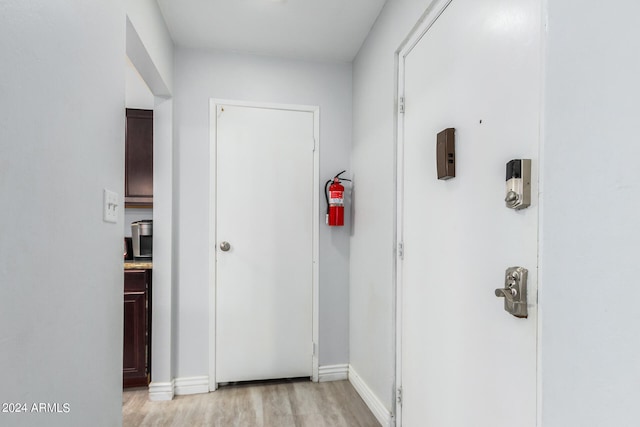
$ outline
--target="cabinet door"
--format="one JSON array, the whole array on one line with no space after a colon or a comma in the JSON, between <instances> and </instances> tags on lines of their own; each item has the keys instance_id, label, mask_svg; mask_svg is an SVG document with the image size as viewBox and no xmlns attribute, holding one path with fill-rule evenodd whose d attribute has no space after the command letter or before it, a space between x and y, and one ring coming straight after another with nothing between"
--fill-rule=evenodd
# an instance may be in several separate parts
<instances>
[{"instance_id":1,"label":"cabinet door","mask_svg":"<svg viewBox=\"0 0 640 427\"><path fill-rule=\"evenodd\" d=\"M125 160L125 206L150 206L153 202L153 110L126 109L126 137Z\"/></svg>"},{"instance_id":2,"label":"cabinet door","mask_svg":"<svg viewBox=\"0 0 640 427\"><path fill-rule=\"evenodd\" d=\"M125 271L124 316L123 366L123 387L148 386L148 353L149 349L148 308L148 280L149 274L143 270Z\"/></svg>"}]
</instances>

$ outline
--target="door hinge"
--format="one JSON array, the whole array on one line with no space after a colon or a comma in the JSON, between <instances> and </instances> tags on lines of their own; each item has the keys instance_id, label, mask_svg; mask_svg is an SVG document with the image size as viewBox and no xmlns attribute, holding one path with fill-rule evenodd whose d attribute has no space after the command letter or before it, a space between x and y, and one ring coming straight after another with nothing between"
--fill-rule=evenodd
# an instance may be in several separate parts
<instances>
[{"instance_id":1,"label":"door hinge","mask_svg":"<svg viewBox=\"0 0 640 427\"><path fill-rule=\"evenodd\" d=\"M399 259L404 259L404 247L403 242L399 242L398 245L398 256L401 258Z\"/></svg>"},{"instance_id":2,"label":"door hinge","mask_svg":"<svg viewBox=\"0 0 640 427\"><path fill-rule=\"evenodd\" d=\"M312 355L315 356L316 354L316 345L313 341L312 343Z\"/></svg>"},{"instance_id":3,"label":"door hinge","mask_svg":"<svg viewBox=\"0 0 640 427\"><path fill-rule=\"evenodd\" d=\"M396 400L398 405L401 406L402 406L402 388L400 387L401 388L397 388L396 393Z\"/></svg>"},{"instance_id":4,"label":"door hinge","mask_svg":"<svg viewBox=\"0 0 640 427\"><path fill-rule=\"evenodd\" d=\"M404 114L405 112L405 99L404 97L400 97L398 103L399 113Z\"/></svg>"},{"instance_id":5,"label":"door hinge","mask_svg":"<svg viewBox=\"0 0 640 427\"><path fill-rule=\"evenodd\" d=\"M313 138L313 144L312 151L314 152L316 151L316 147L317 143L315 138Z\"/></svg>"}]
</instances>

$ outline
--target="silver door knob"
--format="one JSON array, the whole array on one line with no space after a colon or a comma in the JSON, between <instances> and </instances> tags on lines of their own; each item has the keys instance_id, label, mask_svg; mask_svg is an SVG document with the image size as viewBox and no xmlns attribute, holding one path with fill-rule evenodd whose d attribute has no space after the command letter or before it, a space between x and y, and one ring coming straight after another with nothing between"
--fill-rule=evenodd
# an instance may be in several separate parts
<instances>
[{"instance_id":1,"label":"silver door knob","mask_svg":"<svg viewBox=\"0 0 640 427\"><path fill-rule=\"evenodd\" d=\"M220 249L225 252L230 250L230 246L231 247L229 242L224 241L220 243Z\"/></svg>"}]
</instances>

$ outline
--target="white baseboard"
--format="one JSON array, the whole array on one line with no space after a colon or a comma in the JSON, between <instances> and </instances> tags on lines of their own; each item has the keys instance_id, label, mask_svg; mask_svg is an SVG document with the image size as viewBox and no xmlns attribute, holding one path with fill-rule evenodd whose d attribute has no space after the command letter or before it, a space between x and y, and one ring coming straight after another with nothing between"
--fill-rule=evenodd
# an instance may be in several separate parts
<instances>
[{"instance_id":1,"label":"white baseboard","mask_svg":"<svg viewBox=\"0 0 640 427\"><path fill-rule=\"evenodd\" d=\"M175 395L186 395L208 393L209 391L209 376L199 376L193 377L175 378Z\"/></svg>"},{"instance_id":2,"label":"white baseboard","mask_svg":"<svg viewBox=\"0 0 640 427\"><path fill-rule=\"evenodd\" d=\"M349 368L349 364L340 364L334 365L320 366L318 378L319 382L337 381L344 380L348 379Z\"/></svg>"},{"instance_id":3,"label":"white baseboard","mask_svg":"<svg viewBox=\"0 0 640 427\"><path fill-rule=\"evenodd\" d=\"M151 382L149 385L149 400L154 401L168 401L172 400L174 396L175 382L173 379L171 382Z\"/></svg>"},{"instance_id":4,"label":"white baseboard","mask_svg":"<svg viewBox=\"0 0 640 427\"><path fill-rule=\"evenodd\" d=\"M350 382L370 409L373 414L383 427L392 427L392 416L390 412L362 379L356 372L351 365L349 365L348 378Z\"/></svg>"}]
</instances>

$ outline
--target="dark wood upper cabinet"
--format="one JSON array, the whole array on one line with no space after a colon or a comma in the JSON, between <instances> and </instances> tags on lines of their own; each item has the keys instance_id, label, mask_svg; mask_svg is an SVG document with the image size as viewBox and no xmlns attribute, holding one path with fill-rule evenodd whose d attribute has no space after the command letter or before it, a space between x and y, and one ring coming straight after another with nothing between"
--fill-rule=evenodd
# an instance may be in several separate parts
<instances>
[{"instance_id":1,"label":"dark wood upper cabinet","mask_svg":"<svg viewBox=\"0 0 640 427\"><path fill-rule=\"evenodd\" d=\"M153 110L131 109L126 109L125 175L125 207L151 207L153 203Z\"/></svg>"}]
</instances>

